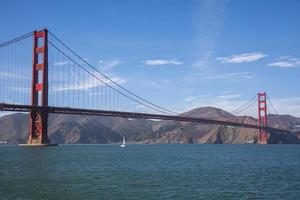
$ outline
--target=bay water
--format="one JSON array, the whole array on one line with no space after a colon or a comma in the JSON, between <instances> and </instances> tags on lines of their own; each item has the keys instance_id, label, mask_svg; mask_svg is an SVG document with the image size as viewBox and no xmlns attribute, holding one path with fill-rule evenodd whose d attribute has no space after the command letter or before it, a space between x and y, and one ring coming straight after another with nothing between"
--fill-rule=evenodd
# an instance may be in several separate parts
<instances>
[{"instance_id":1,"label":"bay water","mask_svg":"<svg viewBox=\"0 0 300 200\"><path fill-rule=\"evenodd\" d=\"M146 145L130 144L123 148L113 145L61 145L54 147L41 147L31 148L12 145L0 145L0 199L17 199L21 200L30 199L70 199L74 200L81 199L185 199L300 199L300 145L211 145L207 144L199 145L195 144L187 145L180 144L164 145Z\"/></svg>"}]
</instances>

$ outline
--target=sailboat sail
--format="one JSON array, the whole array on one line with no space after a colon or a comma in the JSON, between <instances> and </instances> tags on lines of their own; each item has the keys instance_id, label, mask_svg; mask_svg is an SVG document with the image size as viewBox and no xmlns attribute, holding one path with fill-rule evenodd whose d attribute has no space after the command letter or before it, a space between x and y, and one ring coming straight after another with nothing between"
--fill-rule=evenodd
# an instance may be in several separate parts
<instances>
[{"instance_id":1,"label":"sailboat sail","mask_svg":"<svg viewBox=\"0 0 300 200\"><path fill-rule=\"evenodd\" d=\"M123 135L123 140L121 145L119 146L124 147L125 147L125 142L126 144L125 139L125 137Z\"/></svg>"}]
</instances>

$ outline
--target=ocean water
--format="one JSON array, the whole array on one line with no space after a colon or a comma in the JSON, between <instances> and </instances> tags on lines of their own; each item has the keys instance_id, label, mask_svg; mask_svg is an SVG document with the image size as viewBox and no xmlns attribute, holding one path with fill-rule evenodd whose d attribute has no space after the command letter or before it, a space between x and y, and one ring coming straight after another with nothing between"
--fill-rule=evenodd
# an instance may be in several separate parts
<instances>
[{"instance_id":1,"label":"ocean water","mask_svg":"<svg viewBox=\"0 0 300 200\"><path fill-rule=\"evenodd\" d=\"M60 145L56 147L49 147L33 148L4 145L0 145L0 199L51 199L55 200L60 199L131 199L241 199L300 199L300 145L197 145L129 145L125 148L121 148L117 145Z\"/></svg>"}]
</instances>

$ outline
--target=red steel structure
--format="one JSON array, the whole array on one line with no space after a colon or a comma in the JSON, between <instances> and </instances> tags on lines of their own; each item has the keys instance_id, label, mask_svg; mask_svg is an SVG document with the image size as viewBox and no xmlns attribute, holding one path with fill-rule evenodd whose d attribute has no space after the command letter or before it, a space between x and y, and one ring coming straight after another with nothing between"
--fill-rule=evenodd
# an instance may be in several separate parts
<instances>
[{"instance_id":1,"label":"red steel structure","mask_svg":"<svg viewBox=\"0 0 300 200\"><path fill-rule=\"evenodd\" d=\"M267 144L267 130L264 128L261 127L267 127L267 105L266 100L267 102L266 93L264 92L262 93L258 93L258 124L260 128L259 131L259 143L262 144Z\"/></svg>"},{"instance_id":2,"label":"red steel structure","mask_svg":"<svg viewBox=\"0 0 300 200\"><path fill-rule=\"evenodd\" d=\"M32 69L32 93L31 102L32 106L48 106L48 33L47 29L40 31L35 31L33 35L33 55L32 64L33 62ZM45 144L49 143L48 135L47 134L48 112L43 110L31 110L30 115L28 144Z\"/></svg>"}]
</instances>

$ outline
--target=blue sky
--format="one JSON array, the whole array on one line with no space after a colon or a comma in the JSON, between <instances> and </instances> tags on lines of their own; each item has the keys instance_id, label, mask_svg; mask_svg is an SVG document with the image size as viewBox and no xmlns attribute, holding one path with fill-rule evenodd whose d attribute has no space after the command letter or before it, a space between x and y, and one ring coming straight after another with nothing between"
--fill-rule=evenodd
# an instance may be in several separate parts
<instances>
[{"instance_id":1,"label":"blue sky","mask_svg":"<svg viewBox=\"0 0 300 200\"><path fill-rule=\"evenodd\" d=\"M24 33L46 27L62 39L70 46L91 63L113 78L119 78L124 86L147 99L157 104L180 112L202 106L215 106L230 111L243 104L260 91L266 91L279 113L290 114L300 116L300 93L297 87L300 83L299 77L300 73L300 0L254 0L244 1L234 0L222 1L212 0L194 1L155 0L149 1L134 0L122 1L41 1L32 1L2 0L0 4L0 43ZM256 115L256 106L243 114Z\"/></svg>"}]
</instances>

